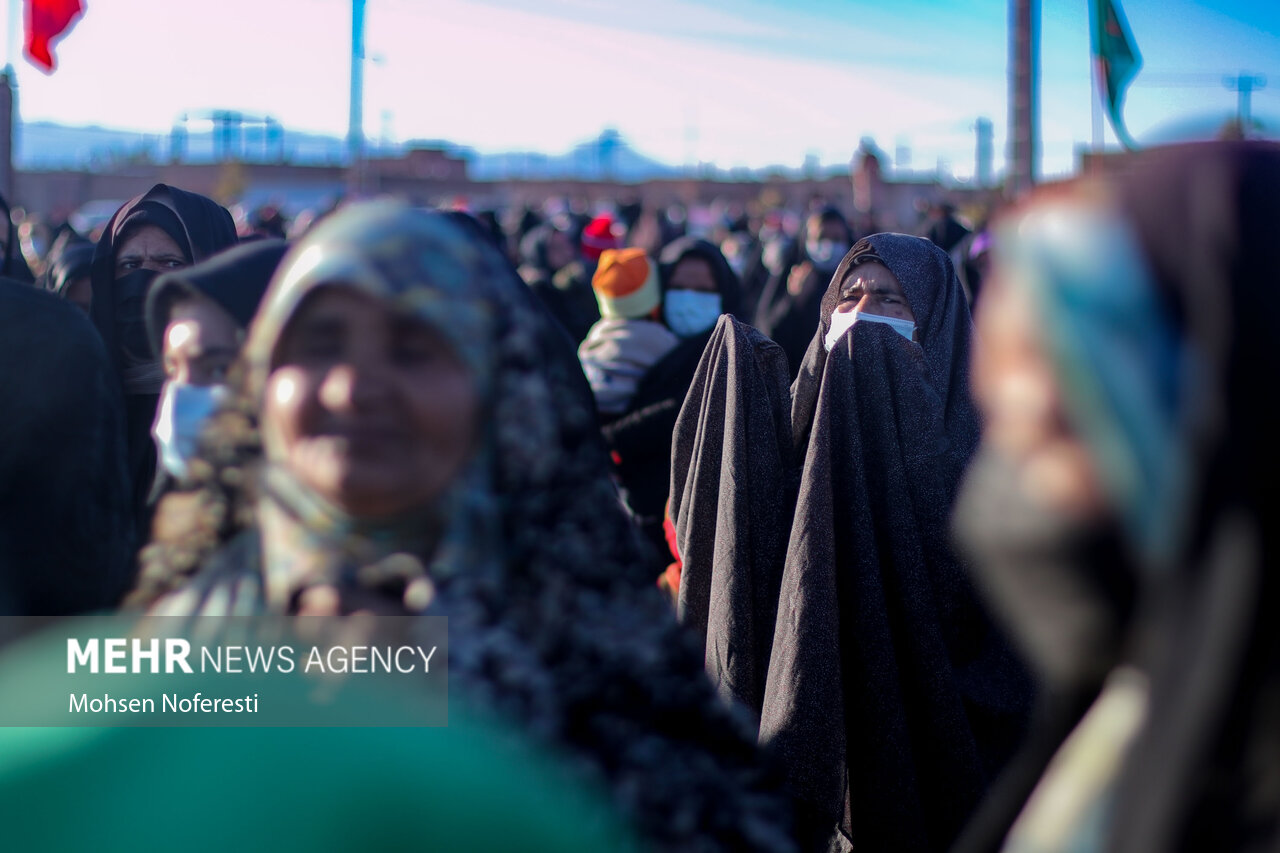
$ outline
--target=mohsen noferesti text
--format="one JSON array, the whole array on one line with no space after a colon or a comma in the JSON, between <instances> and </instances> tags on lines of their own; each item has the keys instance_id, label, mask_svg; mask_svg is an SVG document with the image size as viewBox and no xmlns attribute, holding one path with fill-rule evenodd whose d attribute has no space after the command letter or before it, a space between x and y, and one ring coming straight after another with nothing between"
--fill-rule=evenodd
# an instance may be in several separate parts
<instances>
[{"instance_id":1,"label":"mohsen noferesti text","mask_svg":"<svg viewBox=\"0 0 1280 853\"><path fill-rule=\"evenodd\" d=\"M189 697L176 694L161 694L159 705L160 713L258 713L258 693L235 698L219 698L209 697L197 692ZM70 693L69 704L69 713L157 713L157 704L155 698L118 698L107 694L91 697L84 693L78 695Z\"/></svg>"}]
</instances>

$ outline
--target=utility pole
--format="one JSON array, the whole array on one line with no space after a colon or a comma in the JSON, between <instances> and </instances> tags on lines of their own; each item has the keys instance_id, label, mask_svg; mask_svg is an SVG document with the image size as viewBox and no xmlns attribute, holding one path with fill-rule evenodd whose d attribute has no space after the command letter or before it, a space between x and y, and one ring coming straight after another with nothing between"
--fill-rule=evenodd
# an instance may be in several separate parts
<instances>
[{"instance_id":1,"label":"utility pole","mask_svg":"<svg viewBox=\"0 0 1280 853\"><path fill-rule=\"evenodd\" d=\"M1260 75L1252 75L1242 72L1238 75L1233 77L1225 77L1223 81L1225 87L1237 92L1238 96L1237 119L1242 136L1248 137L1252 121L1250 109L1252 92L1256 89L1264 88L1266 84L1266 78Z\"/></svg>"},{"instance_id":2,"label":"utility pole","mask_svg":"<svg viewBox=\"0 0 1280 853\"><path fill-rule=\"evenodd\" d=\"M16 75L12 65L7 65L0 73L0 193L6 202L13 205L15 192L13 157L13 145L17 120L16 97Z\"/></svg>"},{"instance_id":3,"label":"utility pole","mask_svg":"<svg viewBox=\"0 0 1280 853\"><path fill-rule=\"evenodd\" d=\"M365 0L352 0L352 39L351 48L349 125L347 142L349 163L348 170L348 194L354 197L362 195L364 187L363 83Z\"/></svg>"},{"instance_id":4,"label":"utility pole","mask_svg":"<svg viewBox=\"0 0 1280 853\"><path fill-rule=\"evenodd\" d=\"M1009 111L1009 157L1005 191L1008 198L1016 199L1031 189L1037 178L1039 150L1038 127L1039 122L1038 89L1039 0L1010 0Z\"/></svg>"}]
</instances>

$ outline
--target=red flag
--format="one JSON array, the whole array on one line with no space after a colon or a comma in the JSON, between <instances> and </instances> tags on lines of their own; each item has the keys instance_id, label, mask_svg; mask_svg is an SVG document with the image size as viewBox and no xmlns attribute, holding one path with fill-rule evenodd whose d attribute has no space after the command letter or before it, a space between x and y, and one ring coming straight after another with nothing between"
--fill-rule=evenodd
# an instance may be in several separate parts
<instances>
[{"instance_id":1,"label":"red flag","mask_svg":"<svg viewBox=\"0 0 1280 853\"><path fill-rule=\"evenodd\" d=\"M56 67L56 61L52 53L53 42L65 33L83 12L82 0L26 0L25 53L29 60L46 73L52 73Z\"/></svg>"}]
</instances>

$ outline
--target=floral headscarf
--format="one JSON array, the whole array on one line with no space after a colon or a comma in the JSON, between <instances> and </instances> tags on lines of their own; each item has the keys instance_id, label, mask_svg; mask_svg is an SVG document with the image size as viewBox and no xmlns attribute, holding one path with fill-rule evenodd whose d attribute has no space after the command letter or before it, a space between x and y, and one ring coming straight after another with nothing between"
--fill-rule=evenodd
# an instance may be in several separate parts
<instances>
[{"instance_id":1,"label":"floral headscarf","mask_svg":"<svg viewBox=\"0 0 1280 853\"><path fill-rule=\"evenodd\" d=\"M791 850L790 809L776 779L762 769L746 719L718 701L695 650L644 570L636 537L610 480L589 390L568 342L556 335L526 287L493 249L442 216L385 201L347 207L308 235L284 260L246 343L246 390L252 400L261 395L276 345L305 296L323 285L351 286L419 317L447 336L474 375L487 422L476 454L432 515L371 528L335 513L269 463L263 497L292 515L300 544L336 546L355 570L348 583L375 584L362 557L400 562L405 551L418 558L431 596L416 603L429 615L448 617L449 696L519 724L560 751L589 779L607 787L614 801L661 850ZM223 561L230 571L205 571L179 596L198 612L254 589L242 583L247 572Z\"/></svg>"}]
</instances>

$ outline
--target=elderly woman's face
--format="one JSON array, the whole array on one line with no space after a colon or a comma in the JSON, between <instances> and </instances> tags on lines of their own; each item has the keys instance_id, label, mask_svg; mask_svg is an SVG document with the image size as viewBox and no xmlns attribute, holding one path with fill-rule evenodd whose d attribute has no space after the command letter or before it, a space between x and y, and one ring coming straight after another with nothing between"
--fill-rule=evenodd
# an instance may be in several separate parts
<instances>
[{"instance_id":1,"label":"elderly woman's face","mask_svg":"<svg viewBox=\"0 0 1280 853\"><path fill-rule=\"evenodd\" d=\"M870 314L897 318L914 322L914 316L899 282L890 270L882 264L869 262L858 265L851 270L842 285L840 300L835 309L837 313L857 311L861 314Z\"/></svg>"},{"instance_id":2,"label":"elderly woman's face","mask_svg":"<svg viewBox=\"0 0 1280 853\"><path fill-rule=\"evenodd\" d=\"M389 306L350 287L325 287L308 298L283 333L266 386L263 413L264 438L269 458L285 464L303 484L342 510L361 518L387 517L427 505L441 497L470 457L478 431L479 401L473 379L444 338L419 320L394 312Z\"/></svg>"}]
</instances>

